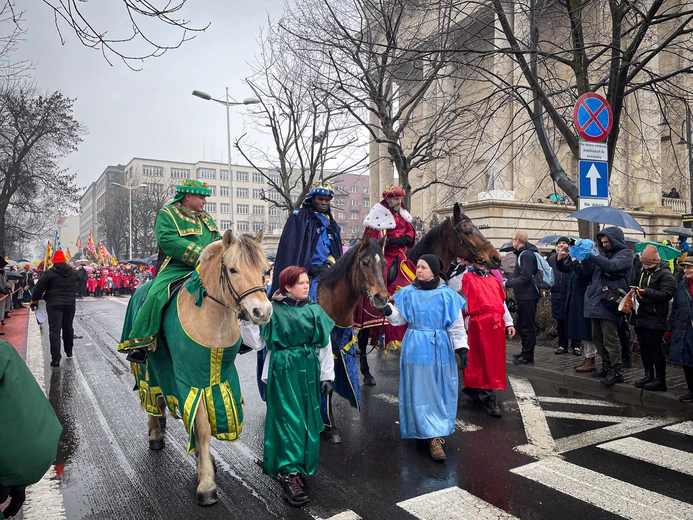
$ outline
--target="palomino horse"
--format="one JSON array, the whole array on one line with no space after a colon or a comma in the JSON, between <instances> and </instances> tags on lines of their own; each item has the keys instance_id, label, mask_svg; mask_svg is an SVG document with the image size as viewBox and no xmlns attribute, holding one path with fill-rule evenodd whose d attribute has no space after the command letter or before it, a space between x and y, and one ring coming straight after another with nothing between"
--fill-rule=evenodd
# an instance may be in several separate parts
<instances>
[{"instance_id":1,"label":"palomino horse","mask_svg":"<svg viewBox=\"0 0 693 520\"><path fill-rule=\"evenodd\" d=\"M264 292L262 272L266 265L262 245L262 231L255 237L248 235L235 236L228 229L221 240L207 246L200 257L199 272L195 271L164 312L162 329L166 342L158 341L158 348L149 355L145 365L133 365L142 405L148 413L149 447L156 450L164 448L165 408L175 417L182 418L188 434L187 452L195 451L198 469L197 504L206 506L217 503L214 460L209 451L211 435L226 441L238 440L244 423L239 378L233 363L241 345L239 315L257 324L268 323L273 310ZM132 300L137 301L137 292Z\"/></svg>"},{"instance_id":2,"label":"palomino horse","mask_svg":"<svg viewBox=\"0 0 693 520\"><path fill-rule=\"evenodd\" d=\"M360 397L358 375L358 368L355 355L353 332L353 315L360 298L364 295L375 309L381 309L386 306L389 298L383 276L385 264L383 249L384 239L379 242L372 240L369 235L364 235L360 244L351 248L337 261L335 265L323 274L317 288L317 301L323 309L336 323L331 335L333 353L336 357L335 366L335 380L333 384L334 391L348 400L355 407L359 407ZM327 426L326 437L333 444L341 441L339 431L335 428L330 395L323 402L323 420Z\"/></svg>"},{"instance_id":3,"label":"palomino horse","mask_svg":"<svg viewBox=\"0 0 693 520\"><path fill-rule=\"evenodd\" d=\"M496 269L500 267L501 258L498 252L474 225L469 217L465 215L459 203L455 203L452 216L447 218L440 224L432 229L414 246L407 251L407 258L414 266L423 254L434 254L442 259L444 266L443 272L447 271L454 260L459 257L472 261L478 260L483 263L490 269ZM367 359L366 350L370 329L362 329L358 334L361 371L364 377L364 384L368 386L375 386L375 381L370 373Z\"/></svg>"}]
</instances>

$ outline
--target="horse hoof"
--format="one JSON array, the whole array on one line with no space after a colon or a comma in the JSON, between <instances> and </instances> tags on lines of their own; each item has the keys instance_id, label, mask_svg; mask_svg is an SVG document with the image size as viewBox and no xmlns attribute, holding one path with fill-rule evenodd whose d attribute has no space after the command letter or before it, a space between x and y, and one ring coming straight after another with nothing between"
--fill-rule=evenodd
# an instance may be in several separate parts
<instances>
[{"instance_id":1,"label":"horse hoof","mask_svg":"<svg viewBox=\"0 0 693 520\"><path fill-rule=\"evenodd\" d=\"M215 489L205 493L197 493L197 504L202 507L206 507L214 505L218 502L217 493L216 489Z\"/></svg>"},{"instance_id":2,"label":"horse hoof","mask_svg":"<svg viewBox=\"0 0 693 520\"><path fill-rule=\"evenodd\" d=\"M326 431L325 434L325 438L329 443L334 444L338 444L342 442L342 440L339 432L335 430L330 430L332 431Z\"/></svg>"},{"instance_id":3,"label":"horse hoof","mask_svg":"<svg viewBox=\"0 0 693 520\"><path fill-rule=\"evenodd\" d=\"M376 384L375 380L373 376L369 374L369 375L364 376L364 380L363 384L366 386L375 386Z\"/></svg>"},{"instance_id":4,"label":"horse hoof","mask_svg":"<svg viewBox=\"0 0 693 520\"><path fill-rule=\"evenodd\" d=\"M162 439L154 440L149 440L149 447L151 450L155 450L157 451L162 449L165 447L165 443L163 437Z\"/></svg>"}]
</instances>

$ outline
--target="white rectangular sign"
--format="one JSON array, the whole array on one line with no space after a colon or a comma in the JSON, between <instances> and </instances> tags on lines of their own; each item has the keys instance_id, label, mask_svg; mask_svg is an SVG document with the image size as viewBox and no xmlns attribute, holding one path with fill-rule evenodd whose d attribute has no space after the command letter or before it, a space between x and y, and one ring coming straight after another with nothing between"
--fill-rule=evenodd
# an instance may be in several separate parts
<instances>
[{"instance_id":1,"label":"white rectangular sign","mask_svg":"<svg viewBox=\"0 0 693 520\"><path fill-rule=\"evenodd\" d=\"M600 206L608 206L609 204L608 199L604 198L580 198L579 203L579 210L581 210L589 207Z\"/></svg>"},{"instance_id":2,"label":"white rectangular sign","mask_svg":"<svg viewBox=\"0 0 693 520\"><path fill-rule=\"evenodd\" d=\"M580 149L579 152L581 160L597 161L608 162L608 155L607 144L594 142L580 141L579 145Z\"/></svg>"}]
</instances>

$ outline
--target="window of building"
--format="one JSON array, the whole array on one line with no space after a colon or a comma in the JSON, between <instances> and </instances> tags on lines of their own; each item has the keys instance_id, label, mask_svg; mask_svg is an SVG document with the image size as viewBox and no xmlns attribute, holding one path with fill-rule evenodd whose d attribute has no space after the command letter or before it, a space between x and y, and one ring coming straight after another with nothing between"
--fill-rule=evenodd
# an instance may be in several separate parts
<instances>
[{"instance_id":1,"label":"window of building","mask_svg":"<svg viewBox=\"0 0 693 520\"><path fill-rule=\"evenodd\" d=\"M291 199L293 203L296 203L298 200L298 195L291 195Z\"/></svg>"},{"instance_id":2,"label":"window of building","mask_svg":"<svg viewBox=\"0 0 693 520\"><path fill-rule=\"evenodd\" d=\"M343 193L347 191L345 185L338 184L336 187L337 191L339 191Z\"/></svg>"},{"instance_id":3,"label":"window of building","mask_svg":"<svg viewBox=\"0 0 693 520\"><path fill-rule=\"evenodd\" d=\"M220 186L220 196L223 197L228 197L229 195L229 186Z\"/></svg>"},{"instance_id":4,"label":"window of building","mask_svg":"<svg viewBox=\"0 0 693 520\"><path fill-rule=\"evenodd\" d=\"M220 229L225 231L231 229L231 224L233 223L229 220L221 220L220 225Z\"/></svg>"},{"instance_id":5,"label":"window of building","mask_svg":"<svg viewBox=\"0 0 693 520\"><path fill-rule=\"evenodd\" d=\"M278 216L279 212L277 207L275 206L271 206L268 211L269 216L273 216L274 217Z\"/></svg>"},{"instance_id":6,"label":"window of building","mask_svg":"<svg viewBox=\"0 0 693 520\"><path fill-rule=\"evenodd\" d=\"M182 179L189 179L190 177L190 169L175 168L171 168L171 178Z\"/></svg>"},{"instance_id":7,"label":"window of building","mask_svg":"<svg viewBox=\"0 0 693 520\"><path fill-rule=\"evenodd\" d=\"M206 203L204 206L204 210L208 213L216 213L216 203L212 202L210 203Z\"/></svg>"},{"instance_id":8,"label":"window of building","mask_svg":"<svg viewBox=\"0 0 693 520\"><path fill-rule=\"evenodd\" d=\"M220 170L220 180L229 180L229 171L227 170L222 170L224 169Z\"/></svg>"},{"instance_id":9,"label":"window of building","mask_svg":"<svg viewBox=\"0 0 693 520\"><path fill-rule=\"evenodd\" d=\"M352 234L356 234L360 233L360 227L358 226L351 226L350 231Z\"/></svg>"},{"instance_id":10,"label":"window of building","mask_svg":"<svg viewBox=\"0 0 693 520\"><path fill-rule=\"evenodd\" d=\"M237 231L240 232L245 232L249 231L249 222L247 221L237 221L236 226Z\"/></svg>"},{"instance_id":11,"label":"window of building","mask_svg":"<svg viewBox=\"0 0 693 520\"><path fill-rule=\"evenodd\" d=\"M345 198L341 197L335 197L333 200L335 205L342 206L346 205L345 204Z\"/></svg>"},{"instance_id":12,"label":"window of building","mask_svg":"<svg viewBox=\"0 0 693 520\"><path fill-rule=\"evenodd\" d=\"M273 201L279 201L283 200L283 199L282 195L278 192L274 191L270 191L268 194L268 198Z\"/></svg>"},{"instance_id":13,"label":"window of building","mask_svg":"<svg viewBox=\"0 0 693 520\"><path fill-rule=\"evenodd\" d=\"M245 204L237 204L237 214L241 214L246 215L249 213L249 205Z\"/></svg>"},{"instance_id":14,"label":"window of building","mask_svg":"<svg viewBox=\"0 0 693 520\"><path fill-rule=\"evenodd\" d=\"M368 187L363 187L363 194L370 194L370 188Z\"/></svg>"},{"instance_id":15,"label":"window of building","mask_svg":"<svg viewBox=\"0 0 693 520\"><path fill-rule=\"evenodd\" d=\"M143 175L149 177L163 177L163 167L159 166L142 165L142 171Z\"/></svg>"},{"instance_id":16,"label":"window of building","mask_svg":"<svg viewBox=\"0 0 693 520\"><path fill-rule=\"evenodd\" d=\"M253 172L252 177L252 182L254 183L258 183L262 184L264 181L263 175L257 172Z\"/></svg>"},{"instance_id":17,"label":"window of building","mask_svg":"<svg viewBox=\"0 0 693 520\"><path fill-rule=\"evenodd\" d=\"M208 185L208 186L211 190L211 195L209 196L216 196L216 185Z\"/></svg>"},{"instance_id":18,"label":"window of building","mask_svg":"<svg viewBox=\"0 0 693 520\"><path fill-rule=\"evenodd\" d=\"M351 211L350 214L350 219L353 220L358 220L360 217L360 212L356 211Z\"/></svg>"},{"instance_id":19,"label":"window of building","mask_svg":"<svg viewBox=\"0 0 693 520\"><path fill-rule=\"evenodd\" d=\"M242 171L237 171L236 174L236 181L239 182L247 182L248 180L248 172Z\"/></svg>"},{"instance_id":20,"label":"window of building","mask_svg":"<svg viewBox=\"0 0 693 520\"><path fill-rule=\"evenodd\" d=\"M281 176L277 174L272 174L274 175L269 175L270 181L278 186L281 186Z\"/></svg>"},{"instance_id":21,"label":"window of building","mask_svg":"<svg viewBox=\"0 0 693 520\"><path fill-rule=\"evenodd\" d=\"M163 184L155 183L148 183L146 189L145 187L145 191L149 194L160 194L163 192L164 188Z\"/></svg>"},{"instance_id":22,"label":"window of building","mask_svg":"<svg viewBox=\"0 0 693 520\"><path fill-rule=\"evenodd\" d=\"M236 194L237 198L248 198L248 192L249 192L248 188L237 188L237 192Z\"/></svg>"},{"instance_id":23,"label":"window of building","mask_svg":"<svg viewBox=\"0 0 693 520\"><path fill-rule=\"evenodd\" d=\"M359 201L356 199L351 199L350 202L350 206L359 206Z\"/></svg>"},{"instance_id":24,"label":"window of building","mask_svg":"<svg viewBox=\"0 0 693 520\"><path fill-rule=\"evenodd\" d=\"M253 222L253 232L256 233L257 233L264 229L264 222L260 221L257 221Z\"/></svg>"},{"instance_id":25,"label":"window of building","mask_svg":"<svg viewBox=\"0 0 693 520\"><path fill-rule=\"evenodd\" d=\"M260 205L253 205L253 215L264 215L265 213L265 207Z\"/></svg>"},{"instance_id":26,"label":"window of building","mask_svg":"<svg viewBox=\"0 0 693 520\"><path fill-rule=\"evenodd\" d=\"M350 192L353 193L359 193L359 187L355 185L352 185L350 188Z\"/></svg>"},{"instance_id":27,"label":"window of building","mask_svg":"<svg viewBox=\"0 0 693 520\"><path fill-rule=\"evenodd\" d=\"M338 213L337 211L337 219L344 220L345 218L345 213L343 211L339 211Z\"/></svg>"},{"instance_id":28,"label":"window of building","mask_svg":"<svg viewBox=\"0 0 693 520\"><path fill-rule=\"evenodd\" d=\"M368 198L363 198L363 206L365 207L369 207L370 205L370 199Z\"/></svg>"},{"instance_id":29,"label":"window of building","mask_svg":"<svg viewBox=\"0 0 693 520\"><path fill-rule=\"evenodd\" d=\"M198 168L197 171L197 178L200 179L215 179L216 177L216 170L212 168Z\"/></svg>"},{"instance_id":30,"label":"window of building","mask_svg":"<svg viewBox=\"0 0 693 520\"><path fill-rule=\"evenodd\" d=\"M261 189L253 189L253 199L262 199L262 194L263 190Z\"/></svg>"},{"instance_id":31,"label":"window of building","mask_svg":"<svg viewBox=\"0 0 693 520\"><path fill-rule=\"evenodd\" d=\"M220 203L220 213L225 214L229 214L230 212L230 204L228 203Z\"/></svg>"}]
</instances>

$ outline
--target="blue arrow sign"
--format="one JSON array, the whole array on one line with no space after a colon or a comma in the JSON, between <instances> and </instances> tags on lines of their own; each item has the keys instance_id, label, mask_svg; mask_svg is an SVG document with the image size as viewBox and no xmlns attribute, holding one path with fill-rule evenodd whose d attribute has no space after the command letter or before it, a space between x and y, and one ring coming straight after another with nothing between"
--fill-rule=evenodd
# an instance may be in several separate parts
<instances>
[{"instance_id":1,"label":"blue arrow sign","mask_svg":"<svg viewBox=\"0 0 693 520\"><path fill-rule=\"evenodd\" d=\"M581 198L608 198L608 163L604 162L588 161L579 161L579 192Z\"/></svg>"}]
</instances>

